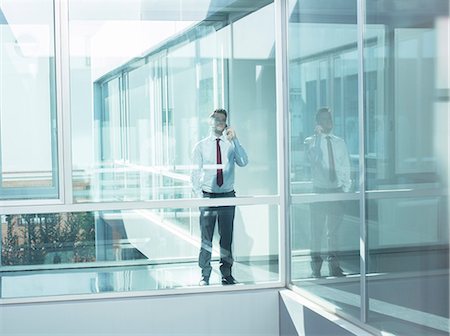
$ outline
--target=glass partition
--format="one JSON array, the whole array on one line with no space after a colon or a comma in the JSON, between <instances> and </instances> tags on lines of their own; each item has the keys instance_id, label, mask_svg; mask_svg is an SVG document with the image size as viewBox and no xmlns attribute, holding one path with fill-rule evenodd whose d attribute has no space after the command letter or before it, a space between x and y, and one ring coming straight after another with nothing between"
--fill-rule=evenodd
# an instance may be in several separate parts
<instances>
[{"instance_id":1,"label":"glass partition","mask_svg":"<svg viewBox=\"0 0 450 336\"><path fill-rule=\"evenodd\" d=\"M291 265L292 283L315 295L322 302L330 303L347 317L354 317L378 330L407 335L448 335L449 297L448 279L449 257L448 193L449 25L449 1L395 1L383 2L367 0L365 6L365 26L356 27L356 1L334 1L315 3L293 1L289 3L289 27L288 31L289 69L291 228ZM357 32L363 33L363 45L357 43ZM361 112L358 105L362 98L364 104ZM363 51L363 59L358 59L358 51ZM358 62L362 62L364 68L359 72ZM335 268L337 261L342 272Z\"/></svg>"},{"instance_id":2,"label":"glass partition","mask_svg":"<svg viewBox=\"0 0 450 336\"><path fill-rule=\"evenodd\" d=\"M57 132L55 98L55 62L54 9L52 0L22 1L5 0L1 3L0 10L0 200L54 199L59 197L58 178Z\"/></svg>"},{"instance_id":3,"label":"glass partition","mask_svg":"<svg viewBox=\"0 0 450 336\"><path fill-rule=\"evenodd\" d=\"M378 5L377 1L367 1L365 29L371 37L364 46L367 141L366 156L367 176L367 217L369 241L368 277L369 308L368 323L382 330L387 330L399 334L448 335L449 297L448 275L449 261L448 180L449 157L448 152L449 126L449 53L449 1L416 1L406 2L394 0L390 2L392 10Z\"/></svg>"},{"instance_id":4,"label":"glass partition","mask_svg":"<svg viewBox=\"0 0 450 336\"><path fill-rule=\"evenodd\" d=\"M25 1L34 11L24 11L15 1L2 1L0 7L1 65L0 108L0 199L27 198L58 198L57 159L57 129L64 124L56 122L55 93L57 87L54 64L61 64L61 84L70 81L70 97L62 97L60 115L71 117L71 139L61 132L60 150L71 148L72 166L61 167L72 172L72 179L62 183L73 191L73 203L70 197L39 212L41 208L8 208L0 214L0 298L10 298L126 291L143 291L162 288L197 286L200 280L199 253L205 231L199 228L205 216L212 221L219 212L215 203L207 207L199 197L212 198L207 188L200 194L193 194L194 175L214 173L214 187L225 185L227 207L236 208L232 221L218 219L213 240L211 285L219 285L227 275L218 265L230 256L221 254L225 227L232 242L233 275L240 284L279 282L279 204L275 88L275 9L271 0L254 1L234 0L205 2L195 1L188 6L180 6L180 1L117 1L106 3L102 0L57 2L42 0L32 2ZM211 113L220 107L228 111L222 138L224 154L206 158L200 166L193 158L194 148L218 129ZM68 27L68 51L65 44L55 53L54 31L64 35ZM126 202L139 201L145 209L118 210L132 206ZM255 200L236 200L234 189L238 197L263 196ZM219 184L219 170L226 178ZM158 200L158 205L141 202ZM247 38L257 35L251 45ZM54 60L54 54L62 56L61 60Z\"/></svg>"},{"instance_id":5,"label":"glass partition","mask_svg":"<svg viewBox=\"0 0 450 336\"><path fill-rule=\"evenodd\" d=\"M197 261L200 249L199 208L163 208L114 211L17 215L1 215L1 227L3 234L1 256L1 298L8 298L81 294L103 292L144 291L168 288L197 286L200 278L200 269ZM273 205L236 206L233 248L233 275L240 284L253 284L279 281L278 248L279 237L278 230L278 206ZM219 268L220 248L217 234L213 240L210 285L221 285L221 278ZM36 281L42 285L35 286Z\"/></svg>"},{"instance_id":6,"label":"glass partition","mask_svg":"<svg viewBox=\"0 0 450 336\"><path fill-rule=\"evenodd\" d=\"M289 59L290 152L291 228L291 266L292 282L335 304L347 313L360 317L359 283L359 239L360 207L357 193L359 177L358 94L358 77L356 1L327 1L315 2L289 1L288 43Z\"/></svg>"},{"instance_id":7,"label":"glass partition","mask_svg":"<svg viewBox=\"0 0 450 336\"><path fill-rule=\"evenodd\" d=\"M216 108L225 108L228 112L227 124L235 130L240 143L248 153L250 159L248 167L236 170L236 190L239 196L277 195L276 112L275 104L274 7L271 1L256 1L251 4L240 0L206 3L199 2L188 9L179 6L177 2L168 2L164 9L157 8L153 1L144 1L130 5L129 1L118 1L107 7L98 5L102 2L69 1L71 88L71 101L73 144L73 174L74 196L76 202L133 201L189 198L193 197L190 175L193 168L191 154L196 143L209 135L208 117ZM251 44L246 43L246 36L257 36Z\"/></svg>"}]
</instances>

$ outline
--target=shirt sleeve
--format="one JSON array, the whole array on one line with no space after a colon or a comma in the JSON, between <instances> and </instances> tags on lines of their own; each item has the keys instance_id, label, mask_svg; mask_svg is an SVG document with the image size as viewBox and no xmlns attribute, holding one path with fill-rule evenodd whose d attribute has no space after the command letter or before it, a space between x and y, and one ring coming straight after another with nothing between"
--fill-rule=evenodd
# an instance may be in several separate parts
<instances>
[{"instance_id":1,"label":"shirt sleeve","mask_svg":"<svg viewBox=\"0 0 450 336\"><path fill-rule=\"evenodd\" d=\"M341 159L342 171L342 179L343 191L345 192L349 192L351 188L352 184L351 177L351 168L350 159L347 147L344 141L342 141L342 155Z\"/></svg>"},{"instance_id":2,"label":"shirt sleeve","mask_svg":"<svg viewBox=\"0 0 450 336\"><path fill-rule=\"evenodd\" d=\"M234 138L232 141L234 148L235 157L235 161L238 166L243 167L247 165L248 163L248 158L247 154L245 150L241 145L237 138Z\"/></svg>"},{"instance_id":3,"label":"shirt sleeve","mask_svg":"<svg viewBox=\"0 0 450 336\"><path fill-rule=\"evenodd\" d=\"M315 135L305 139L304 143L307 147L306 154L307 158L313 166L317 166L318 165L322 162L322 156L323 156L321 148L321 138L322 137Z\"/></svg>"},{"instance_id":4,"label":"shirt sleeve","mask_svg":"<svg viewBox=\"0 0 450 336\"><path fill-rule=\"evenodd\" d=\"M197 144L194 149L192 153L192 161L191 180L193 196L196 197L202 197L201 178L202 178L203 168L203 164L202 155L199 144Z\"/></svg>"}]
</instances>

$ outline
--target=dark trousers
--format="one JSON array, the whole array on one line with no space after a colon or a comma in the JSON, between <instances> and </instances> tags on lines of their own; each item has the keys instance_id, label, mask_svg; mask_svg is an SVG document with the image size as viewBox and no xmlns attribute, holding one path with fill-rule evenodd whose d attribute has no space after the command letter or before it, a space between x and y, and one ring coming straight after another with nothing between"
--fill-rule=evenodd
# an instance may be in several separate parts
<instances>
[{"instance_id":1,"label":"dark trousers","mask_svg":"<svg viewBox=\"0 0 450 336\"><path fill-rule=\"evenodd\" d=\"M212 269L211 264L212 243L216 220L218 224L218 230L220 238L219 244L220 246L220 269L222 276L227 276L231 275L231 270L233 263L232 249L233 230L235 211L235 206L221 206L217 207L200 207L200 214L201 247L199 257L199 266L202 271L202 276L209 278ZM235 197L235 191L224 193L211 193L203 192L203 197L208 198L214 198Z\"/></svg>"},{"instance_id":2,"label":"dark trousers","mask_svg":"<svg viewBox=\"0 0 450 336\"><path fill-rule=\"evenodd\" d=\"M319 202L311 204L311 250L312 264L311 264L313 271L319 271L322 263L322 248L321 247L323 238L326 238L327 249L323 254L325 254L331 267L338 267L339 265L337 254L339 250L339 243L338 239L339 229L343 219L344 213L343 201L331 201L329 202ZM330 189L323 189L315 188L315 192L320 193L338 193L342 192L342 188Z\"/></svg>"}]
</instances>

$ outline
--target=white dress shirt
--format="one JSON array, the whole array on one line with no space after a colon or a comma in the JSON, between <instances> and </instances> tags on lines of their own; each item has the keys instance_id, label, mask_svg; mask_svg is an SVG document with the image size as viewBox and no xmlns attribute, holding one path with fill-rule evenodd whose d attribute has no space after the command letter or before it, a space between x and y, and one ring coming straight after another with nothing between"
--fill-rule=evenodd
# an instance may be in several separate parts
<instances>
[{"instance_id":1,"label":"white dress shirt","mask_svg":"<svg viewBox=\"0 0 450 336\"><path fill-rule=\"evenodd\" d=\"M219 144L221 151L222 164L217 164L216 147L216 141L217 137L212 133L210 136L202 140L195 145L192 155L192 159L194 167L191 176L191 180L194 194L198 197L203 197L202 191L213 193L222 193L229 192L234 190L234 174L235 164L242 167L248 165L248 156L236 137L230 141L223 135L219 137ZM223 169L223 184L219 187L217 184L217 169Z\"/></svg>"},{"instance_id":2,"label":"white dress shirt","mask_svg":"<svg viewBox=\"0 0 450 336\"><path fill-rule=\"evenodd\" d=\"M342 188L344 192L348 192L351 188L350 167L350 161L347 147L343 139L332 134L323 134L314 135L305 139L306 151L307 156L311 164L313 187L328 189L337 188ZM335 165L336 177L335 181L330 181L329 169L330 165L328 152L327 137L329 135L331 143Z\"/></svg>"}]
</instances>

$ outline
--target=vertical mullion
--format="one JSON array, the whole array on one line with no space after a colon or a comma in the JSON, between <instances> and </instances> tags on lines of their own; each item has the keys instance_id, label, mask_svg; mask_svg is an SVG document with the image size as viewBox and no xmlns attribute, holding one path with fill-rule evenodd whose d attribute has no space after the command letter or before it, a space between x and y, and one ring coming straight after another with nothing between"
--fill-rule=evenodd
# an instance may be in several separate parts
<instances>
[{"instance_id":1,"label":"vertical mullion","mask_svg":"<svg viewBox=\"0 0 450 336\"><path fill-rule=\"evenodd\" d=\"M233 92L231 91L230 86L232 85L234 78L233 73L234 75L234 45L233 41L234 37L234 23L231 21L229 21L229 33L227 37L226 43L229 43L229 53L224 64L224 68L226 72L222 75L225 79L224 92L224 98L223 100L224 108L230 111L230 104ZM231 112L228 118L228 124L231 124L232 114Z\"/></svg>"},{"instance_id":2,"label":"vertical mullion","mask_svg":"<svg viewBox=\"0 0 450 336\"><path fill-rule=\"evenodd\" d=\"M365 27L365 0L357 0L357 24L358 38L357 42L358 48L358 108L359 130L359 186L360 198L359 202L360 208L360 283L361 311L360 318L363 323L367 323L369 305L369 301L367 283L367 271L368 241L366 213L366 205L365 192L366 188L365 173L365 103L364 66L364 49Z\"/></svg>"},{"instance_id":3,"label":"vertical mullion","mask_svg":"<svg viewBox=\"0 0 450 336\"><path fill-rule=\"evenodd\" d=\"M168 58L167 56L164 60L164 73L165 71L164 80L164 89L163 89L165 93L164 97L165 105L164 113L165 115L165 126L164 124L165 132L165 148L166 156L165 160L163 164L165 166L170 166L171 162L170 161L170 145L169 147L170 139L170 134L169 111L169 69ZM164 177L161 179L164 180Z\"/></svg>"},{"instance_id":4,"label":"vertical mullion","mask_svg":"<svg viewBox=\"0 0 450 336\"><path fill-rule=\"evenodd\" d=\"M276 93L277 115L277 133L278 183L280 195L280 204L279 213L280 225L279 240L280 252L279 261L280 279L287 287L291 278L290 257L290 242L289 215L290 211L289 196L289 157L288 153L289 149L288 123L289 117L288 110L288 90L289 86L288 75L287 31L287 24L288 20L287 15L287 0L275 0L275 27L276 31L275 35L276 55Z\"/></svg>"},{"instance_id":5,"label":"vertical mullion","mask_svg":"<svg viewBox=\"0 0 450 336\"><path fill-rule=\"evenodd\" d=\"M57 103L58 157L59 169L58 168L60 200L65 204L73 204L72 175L72 157L71 128L70 102L69 53L69 27L68 4L67 0L62 0L58 1L54 1L55 11L55 57L57 90Z\"/></svg>"}]
</instances>

